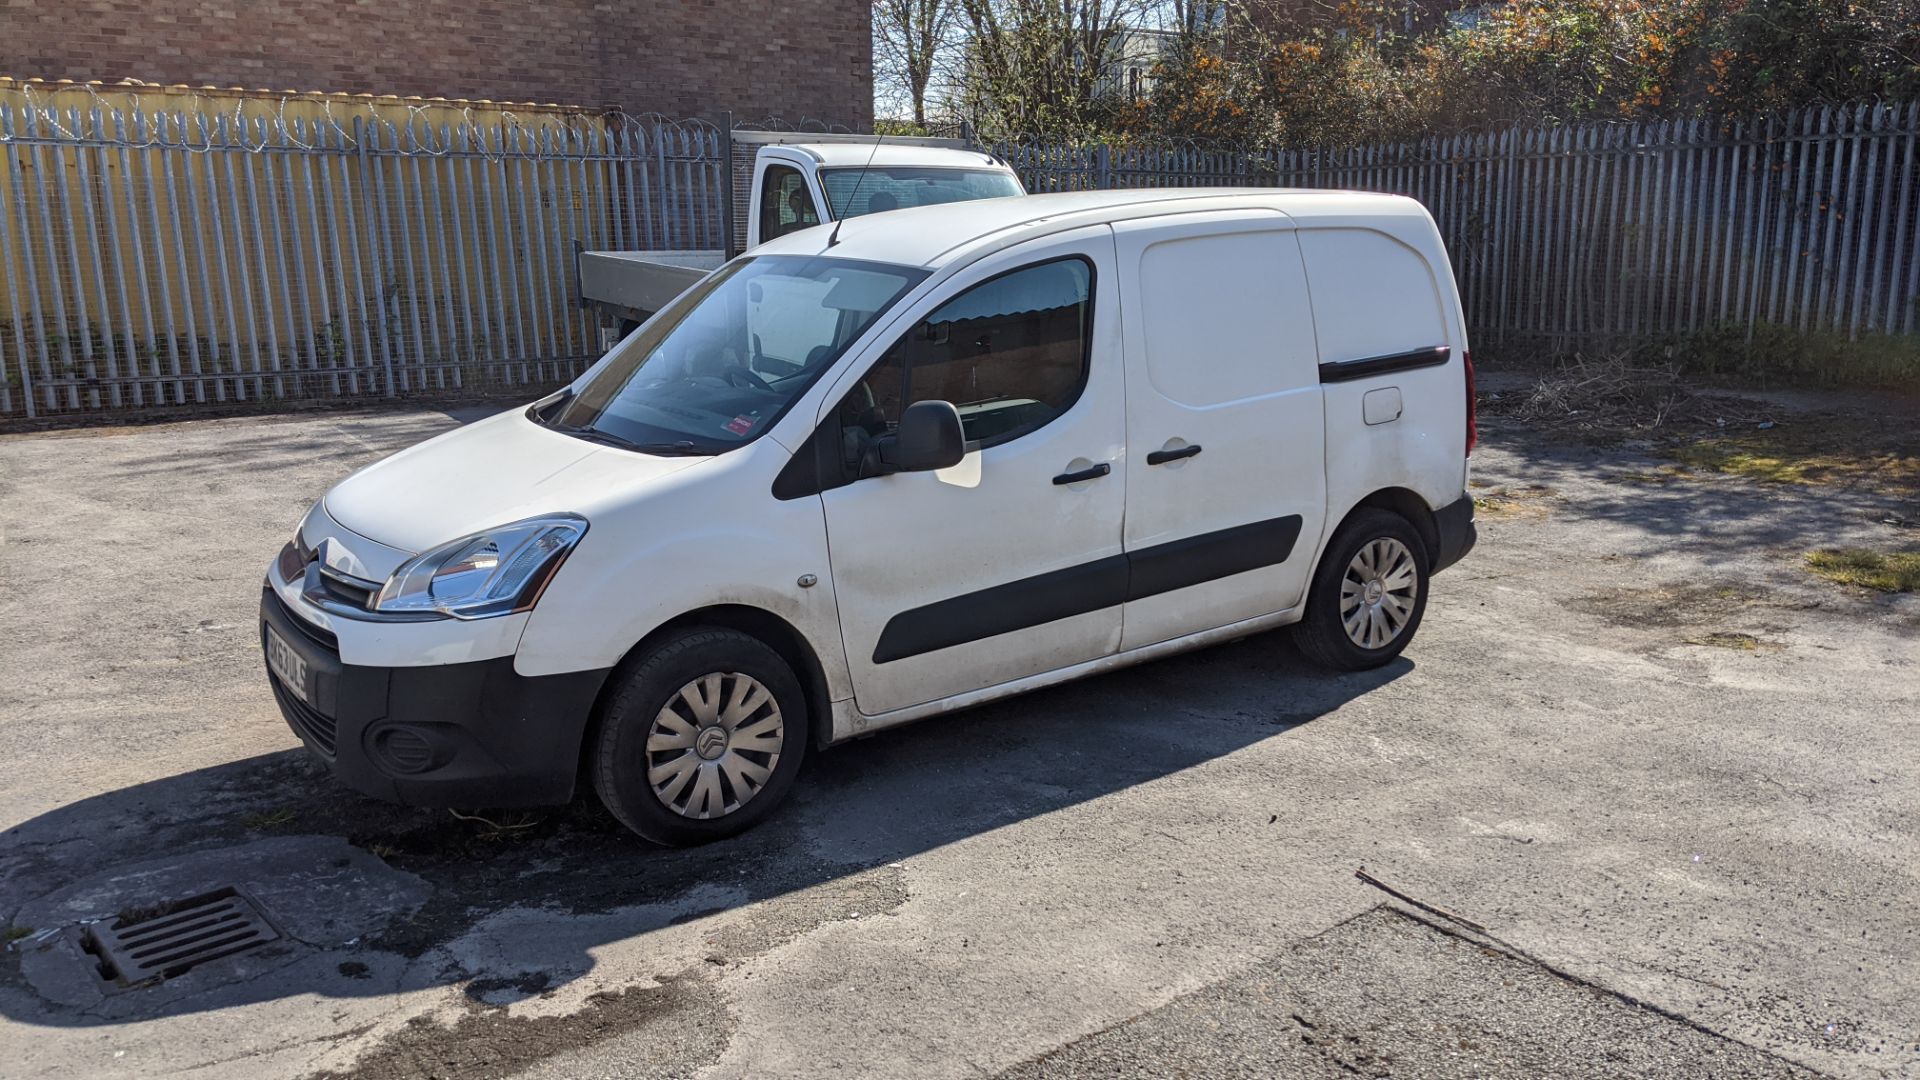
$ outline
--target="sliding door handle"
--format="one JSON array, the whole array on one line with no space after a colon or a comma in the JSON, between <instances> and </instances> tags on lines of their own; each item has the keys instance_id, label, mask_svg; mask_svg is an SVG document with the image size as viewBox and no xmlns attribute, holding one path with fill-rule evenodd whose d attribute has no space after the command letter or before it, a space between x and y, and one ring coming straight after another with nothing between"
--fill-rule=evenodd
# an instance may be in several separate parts
<instances>
[{"instance_id":1,"label":"sliding door handle","mask_svg":"<svg viewBox=\"0 0 1920 1080\"><path fill-rule=\"evenodd\" d=\"M1190 444L1176 449L1163 449L1150 452L1146 458L1146 463L1150 466L1171 462L1188 458L1198 455L1203 450L1199 444Z\"/></svg>"},{"instance_id":2,"label":"sliding door handle","mask_svg":"<svg viewBox=\"0 0 1920 1080\"><path fill-rule=\"evenodd\" d=\"M1086 468L1057 475L1053 478L1052 483L1057 486L1071 484L1107 476L1111 471L1110 463L1102 462Z\"/></svg>"}]
</instances>

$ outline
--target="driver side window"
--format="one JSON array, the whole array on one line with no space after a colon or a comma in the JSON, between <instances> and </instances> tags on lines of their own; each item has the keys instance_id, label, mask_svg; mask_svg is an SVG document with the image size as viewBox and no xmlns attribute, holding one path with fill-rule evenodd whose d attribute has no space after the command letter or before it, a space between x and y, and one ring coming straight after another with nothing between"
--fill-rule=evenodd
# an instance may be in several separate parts
<instances>
[{"instance_id":1,"label":"driver side window","mask_svg":"<svg viewBox=\"0 0 1920 1080\"><path fill-rule=\"evenodd\" d=\"M1069 256L1010 271L970 287L936 309L899 338L839 405L843 463L854 469L871 440L894 430L906 405L921 400L946 400L958 408L970 450L998 445L1040 428L1069 409L1085 385L1090 352L1092 265L1085 258Z\"/></svg>"},{"instance_id":2,"label":"driver side window","mask_svg":"<svg viewBox=\"0 0 1920 1080\"><path fill-rule=\"evenodd\" d=\"M820 219L802 174L792 166L770 165L763 174L760 209L760 239L764 241L819 224Z\"/></svg>"}]
</instances>

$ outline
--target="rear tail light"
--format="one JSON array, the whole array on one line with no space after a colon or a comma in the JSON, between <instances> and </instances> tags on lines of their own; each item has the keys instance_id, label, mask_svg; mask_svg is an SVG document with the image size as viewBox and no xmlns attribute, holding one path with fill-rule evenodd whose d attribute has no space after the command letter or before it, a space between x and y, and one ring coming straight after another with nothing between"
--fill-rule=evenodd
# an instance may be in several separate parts
<instances>
[{"instance_id":1,"label":"rear tail light","mask_svg":"<svg viewBox=\"0 0 1920 1080\"><path fill-rule=\"evenodd\" d=\"M1465 391L1466 423L1465 440L1465 453L1470 456L1477 444L1477 430L1475 376L1470 351L1463 351L1463 360Z\"/></svg>"}]
</instances>

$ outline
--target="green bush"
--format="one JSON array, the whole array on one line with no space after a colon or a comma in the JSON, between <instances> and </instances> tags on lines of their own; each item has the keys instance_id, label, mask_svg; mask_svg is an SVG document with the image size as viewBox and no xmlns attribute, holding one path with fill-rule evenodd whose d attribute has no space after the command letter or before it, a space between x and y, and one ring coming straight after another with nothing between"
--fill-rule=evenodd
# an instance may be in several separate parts
<instances>
[{"instance_id":1,"label":"green bush","mask_svg":"<svg viewBox=\"0 0 1920 1080\"><path fill-rule=\"evenodd\" d=\"M1824 331L1802 332L1790 326L1762 323L1755 326L1750 337L1745 326L1726 326L1704 330L1636 348L1647 359L1665 359L1677 363L1685 372L1739 381L1750 386L1798 386L1920 390L1920 336L1862 334L1857 340L1842 332Z\"/></svg>"}]
</instances>

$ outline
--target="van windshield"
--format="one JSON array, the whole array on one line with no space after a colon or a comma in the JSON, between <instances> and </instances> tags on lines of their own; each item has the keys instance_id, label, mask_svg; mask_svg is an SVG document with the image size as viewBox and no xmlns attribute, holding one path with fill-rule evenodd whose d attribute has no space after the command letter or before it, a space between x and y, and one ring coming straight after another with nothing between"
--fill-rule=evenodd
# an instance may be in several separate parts
<instances>
[{"instance_id":1,"label":"van windshield","mask_svg":"<svg viewBox=\"0 0 1920 1080\"><path fill-rule=\"evenodd\" d=\"M1015 176L1003 170L910 166L877 166L821 169L818 175L834 218L841 219L901 208L1022 195L1024 191Z\"/></svg>"},{"instance_id":2,"label":"van windshield","mask_svg":"<svg viewBox=\"0 0 1920 1080\"><path fill-rule=\"evenodd\" d=\"M564 399L528 412L535 421L574 435L650 453L714 454L745 444L763 433L876 319L929 273L917 268L816 256L762 256L738 259L698 283L626 339Z\"/></svg>"}]
</instances>

